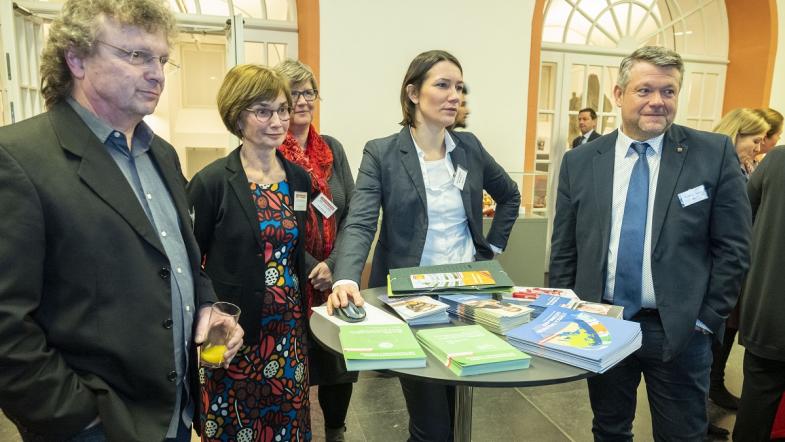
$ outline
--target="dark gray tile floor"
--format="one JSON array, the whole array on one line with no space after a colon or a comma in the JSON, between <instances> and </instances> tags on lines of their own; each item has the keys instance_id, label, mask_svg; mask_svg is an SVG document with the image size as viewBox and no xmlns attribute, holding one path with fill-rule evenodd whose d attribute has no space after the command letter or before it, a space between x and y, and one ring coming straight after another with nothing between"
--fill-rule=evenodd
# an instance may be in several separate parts
<instances>
[{"instance_id":1,"label":"dark gray tile floor","mask_svg":"<svg viewBox=\"0 0 785 442\"><path fill-rule=\"evenodd\" d=\"M591 414L585 380L552 386L508 389L474 389L472 436L473 441L574 441L578 442L591 441ZM373 372L362 373L354 389L347 422L347 440L351 442L381 442L406 440L408 419L398 380L381 376ZM641 441L651 440L650 416L645 391L645 385L641 385L634 429L635 439ZM726 383L732 393L739 395L742 381L742 361L743 349L737 345L733 350L726 371ZM710 416L715 423L730 430L735 422L735 414L710 404ZM16 442L21 440L13 426L0 412L0 442ZM323 420L318 406L313 406L312 423L315 441L324 441ZM313 391L311 396L316 402L316 395Z\"/></svg>"}]
</instances>

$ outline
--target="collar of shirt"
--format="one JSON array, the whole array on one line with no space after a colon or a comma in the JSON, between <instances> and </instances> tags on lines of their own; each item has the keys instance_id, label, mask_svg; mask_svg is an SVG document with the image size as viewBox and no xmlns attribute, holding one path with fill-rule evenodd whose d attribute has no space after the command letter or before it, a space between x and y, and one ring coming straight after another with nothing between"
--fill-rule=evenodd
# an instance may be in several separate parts
<instances>
[{"instance_id":1,"label":"collar of shirt","mask_svg":"<svg viewBox=\"0 0 785 442\"><path fill-rule=\"evenodd\" d=\"M621 129L619 129L615 148L615 155L625 158L635 154L631 146L632 143L640 142L629 137L624 134ZM649 144L649 145L655 154L655 156L659 157L661 153L663 140L664 140L664 133L652 138L641 142Z\"/></svg>"},{"instance_id":2,"label":"collar of shirt","mask_svg":"<svg viewBox=\"0 0 785 442\"><path fill-rule=\"evenodd\" d=\"M444 159L442 160L450 176L453 176L454 172L454 168L451 160L450 153L456 148L456 144L447 130L444 131L445 139L444 139L446 150ZM424 151L419 147L414 137L411 126L409 128L411 137L417 153L424 184L426 187L430 187L430 182L426 162L424 157L425 155Z\"/></svg>"},{"instance_id":3,"label":"collar of shirt","mask_svg":"<svg viewBox=\"0 0 785 442\"><path fill-rule=\"evenodd\" d=\"M103 144L118 147L110 138L114 132L122 134L123 133L114 129L71 97L67 97L67 102L88 127ZM131 154L134 156L138 156L147 152L152 142L154 134L151 128L142 120L135 128L132 141L133 147ZM127 147L123 154L129 154Z\"/></svg>"},{"instance_id":4,"label":"collar of shirt","mask_svg":"<svg viewBox=\"0 0 785 442\"><path fill-rule=\"evenodd\" d=\"M450 135L449 131L445 130L444 134L446 135L444 140L446 148L446 154L448 154L454 150L456 146L455 142ZM424 159L425 152L419 147L415 139L411 125L409 128L411 138L414 145L419 158Z\"/></svg>"},{"instance_id":5,"label":"collar of shirt","mask_svg":"<svg viewBox=\"0 0 785 442\"><path fill-rule=\"evenodd\" d=\"M589 138L594 131L593 129L591 130L590 130L581 136L586 140L587 142Z\"/></svg>"}]
</instances>

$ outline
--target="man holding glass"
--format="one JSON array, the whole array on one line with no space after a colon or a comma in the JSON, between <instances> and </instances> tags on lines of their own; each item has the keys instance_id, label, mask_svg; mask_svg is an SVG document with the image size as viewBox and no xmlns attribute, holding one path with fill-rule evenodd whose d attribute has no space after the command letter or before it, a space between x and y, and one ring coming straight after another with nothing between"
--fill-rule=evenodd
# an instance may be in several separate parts
<instances>
[{"instance_id":1,"label":"man holding glass","mask_svg":"<svg viewBox=\"0 0 785 442\"><path fill-rule=\"evenodd\" d=\"M172 146L156 136L141 118L153 113L163 89L174 20L167 6L160 0L68 0L61 15L52 23L40 65L47 113L0 129L0 202L6 214L0 218L0 376L0 407L16 424L24 440L114 440L133 441L188 440L197 390L189 385L189 374L196 373L195 348L206 336L209 306L216 298L208 278L201 272L198 248L194 240L178 158ZM237 326L223 358L230 360L242 343L242 330Z\"/></svg>"}]
</instances>

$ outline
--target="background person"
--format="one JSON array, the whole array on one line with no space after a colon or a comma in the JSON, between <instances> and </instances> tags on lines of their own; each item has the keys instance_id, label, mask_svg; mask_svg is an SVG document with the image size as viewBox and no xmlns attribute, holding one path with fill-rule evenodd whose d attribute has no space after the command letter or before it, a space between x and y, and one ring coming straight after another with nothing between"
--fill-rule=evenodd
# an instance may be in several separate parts
<instances>
[{"instance_id":1,"label":"background person","mask_svg":"<svg viewBox=\"0 0 785 442\"><path fill-rule=\"evenodd\" d=\"M747 179L755 167L755 157L760 151L763 142L770 127L766 120L752 109L746 108L737 108L727 113L714 128L714 132L723 134L729 136L733 142L741 167L742 173Z\"/></svg>"},{"instance_id":2,"label":"background person","mask_svg":"<svg viewBox=\"0 0 785 442\"><path fill-rule=\"evenodd\" d=\"M173 147L155 135L141 119L154 111L164 86L170 38L175 34L174 21L167 4L153 0L71 1L63 3L61 15L52 22L40 64L47 113L0 129L0 201L5 213L0 219L0 351L0 409L15 422L24 440L189 441L196 389L188 385L197 364L194 346L204 340L210 303L216 299L209 280L200 270L200 254L192 232L179 161ZM241 345L242 331L238 326L224 356L231 357Z\"/></svg>"},{"instance_id":3,"label":"background person","mask_svg":"<svg viewBox=\"0 0 785 442\"><path fill-rule=\"evenodd\" d=\"M242 140L242 144L227 156L212 163L196 174L188 186L188 195L194 210L194 232L203 255L204 269L212 277L218 298L238 305L241 309L240 323L246 331L247 342L226 369L202 369L202 400L200 414L203 440L233 441L238 440L311 440L309 390L307 320L302 286L306 280L303 246L307 241L305 234L307 204L312 201L311 182L307 172L284 158L277 150L285 138L291 116L291 97L287 79L265 67L247 64L233 67L226 75L218 93L218 110L227 129Z\"/></svg>"},{"instance_id":4,"label":"background person","mask_svg":"<svg viewBox=\"0 0 785 442\"><path fill-rule=\"evenodd\" d=\"M319 96L319 90L311 68L297 60L285 60L274 69L289 80L294 106L288 132L282 145L278 149L286 159L309 171L313 193L323 195L336 206L335 213L320 210L313 202L308 206L308 219L306 224L305 267L308 277L305 289L308 318L311 314L310 306L322 305L327 299L333 282L332 275L337 254L335 247L339 242L354 189L354 183L349 165L342 145L335 138L325 135L320 135L312 124L315 101ZM352 393L352 384L357 381L357 372L347 372L342 356L327 351L317 344L309 348L310 377L311 385L318 385L318 397L325 421L325 434L328 442L344 440L345 422Z\"/></svg>"},{"instance_id":5,"label":"background person","mask_svg":"<svg viewBox=\"0 0 785 442\"><path fill-rule=\"evenodd\" d=\"M769 131L767 132L763 142L760 147L760 151L755 159L756 164L760 162L764 156L778 144L783 130L783 115L779 112L771 108L764 108L753 110L766 120L770 127Z\"/></svg>"},{"instance_id":6,"label":"background person","mask_svg":"<svg viewBox=\"0 0 785 442\"><path fill-rule=\"evenodd\" d=\"M754 218L751 254L751 267L747 276L744 294L740 300L740 314L739 341L745 348L743 367L744 376L740 403L733 432L734 440L743 441L769 441L780 399L785 391L785 305L785 276L781 270L785 264L785 230L782 223L785 218L785 201L782 197L782 191L785 187L785 148L777 147L768 153L750 178L747 188Z\"/></svg>"},{"instance_id":7,"label":"background person","mask_svg":"<svg viewBox=\"0 0 785 442\"><path fill-rule=\"evenodd\" d=\"M470 113L468 106L466 97L468 96L469 92L468 86L464 83L463 89L461 93L461 99L460 103L456 117L455 122L452 128L453 129L457 128L466 129L468 124L467 120Z\"/></svg>"},{"instance_id":8,"label":"background person","mask_svg":"<svg viewBox=\"0 0 785 442\"><path fill-rule=\"evenodd\" d=\"M594 109L590 108L584 108L579 111L578 116L578 125L581 135L575 138L572 143L573 148L591 141L600 137L600 134L595 131L597 122L597 115Z\"/></svg>"},{"instance_id":9,"label":"background person","mask_svg":"<svg viewBox=\"0 0 785 442\"><path fill-rule=\"evenodd\" d=\"M400 94L404 127L399 133L371 141L366 144L336 266L334 287L327 304L329 312L340 306L346 306L349 298L362 305L358 284L377 226L380 207L383 212L381 229L372 264L369 287L382 287L391 268L473 261L492 258L505 247L519 209L520 195L517 186L487 152L472 133L445 130L454 124L460 102L463 83L461 65L455 57L445 51L433 50L418 55L411 63L405 75ZM451 441L455 388L443 385L400 379L409 414L410 441ZM482 232L482 192L484 188L497 202L497 210L487 237Z\"/></svg>"},{"instance_id":10,"label":"background person","mask_svg":"<svg viewBox=\"0 0 785 442\"><path fill-rule=\"evenodd\" d=\"M552 241L549 286L571 288L584 300L624 306L624 318L640 323L644 339L640 349L611 369L587 380L594 418L592 431L596 440L631 440L637 389L643 374L649 398L654 440L702 440L707 430L707 400L712 339L722 339L725 319L736 302L741 281L747 267L750 226L750 210L740 166L729 138L674 125L684 69L681 57L670 49L649 46L640 48L621 61L614 97L621 110L621 128L613 133L565 153L561 167Z\"/></svg>"}]
</instances>

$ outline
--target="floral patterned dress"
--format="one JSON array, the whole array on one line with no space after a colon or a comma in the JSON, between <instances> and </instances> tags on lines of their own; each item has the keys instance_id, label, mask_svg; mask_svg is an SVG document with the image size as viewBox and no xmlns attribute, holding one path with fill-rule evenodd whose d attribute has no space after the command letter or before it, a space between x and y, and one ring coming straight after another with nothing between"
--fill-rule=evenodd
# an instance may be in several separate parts
<instances>
[{"instance_id":1,"label":"floral patterned dress","mask_svg":"<svg viewBox=\"0 0 785 442\"><path fill-rule=\"evenodd\" d=\"M303 344L307 330L294 263L294 250L300 238L287 181L269 185L249 184L258 216L266 263L265 278L268 287L264 296L260 339L258 344L243 346L226 370L201 368L200 379L202 386L201 417L203 425L202 439L206 441L299 441L311 439L308 390L309 384L306 353Z\"/></svg>"}]
</instances>

